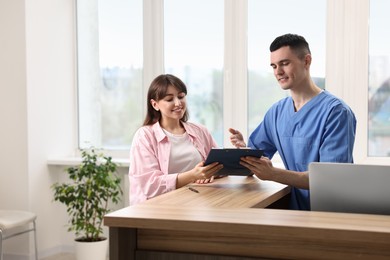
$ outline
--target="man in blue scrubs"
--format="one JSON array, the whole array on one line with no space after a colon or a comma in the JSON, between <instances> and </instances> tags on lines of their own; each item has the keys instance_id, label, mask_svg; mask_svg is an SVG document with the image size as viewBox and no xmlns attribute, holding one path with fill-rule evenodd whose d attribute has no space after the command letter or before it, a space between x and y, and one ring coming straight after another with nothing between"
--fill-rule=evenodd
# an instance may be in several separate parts
<instances>
[{"instance_id":1,"label":"man in blue scrubs","mask_svg":"<svg viewBox=\"0 0 390 260\"><path fill-rule=\"evenodd\" d=\"M270 45L271 57L271 64L276 78L282 88L290 91L290 97L285 98L274 104L268 111L260 124L249 137L248 146L250 147L264 150L264 157L260 158L251 157L243 158L241 163L248 168L260 179L275 181L292 186L290 209L310 210L308 165L312 162L344 162L349 163L353 162L352 152L354 144L356 128L356 119L353 112L343 101L326 91L319 88L312 80L310 74L310 67L312 59L308 43L301 35L287 34L276 38ZM246 147L241 133L237 130L229 128L231 143L237 147ZM276 152L280 154L286 169L274 168L270 160Z\"/></svg>"}]
</instances>

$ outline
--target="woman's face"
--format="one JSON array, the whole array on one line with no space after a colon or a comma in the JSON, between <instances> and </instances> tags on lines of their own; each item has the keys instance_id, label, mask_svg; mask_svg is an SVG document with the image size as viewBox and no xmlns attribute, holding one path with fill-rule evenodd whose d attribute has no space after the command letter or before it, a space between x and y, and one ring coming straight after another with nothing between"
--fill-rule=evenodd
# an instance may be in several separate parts
<instances>
[{"instance_id":1,"label":"woman's face","mask_svg":"<svg viewBox=\"0 0 390 260\"><path fill-rule=\"evenodd\" d=\"M174 86L169 86L167 90L166 96L161 99L157 101L153 99L150 100L151 104L155 110L160 111L161 113L162 120L179 120L183 117L186 110L186 94L183 92L179 92Z\"/></svg>"}]
</instances>

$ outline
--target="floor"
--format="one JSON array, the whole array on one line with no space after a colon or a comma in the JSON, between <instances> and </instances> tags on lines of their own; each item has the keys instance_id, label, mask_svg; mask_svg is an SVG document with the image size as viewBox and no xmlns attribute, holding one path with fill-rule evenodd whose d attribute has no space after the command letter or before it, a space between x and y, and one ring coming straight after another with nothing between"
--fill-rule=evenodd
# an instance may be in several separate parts
<instances>
[{"instance_id":1,"label":"floor","mask_svg":"<svg viewBox=\"0 0 390 260\"><path fill-rule=\"evenodd\" d=\"M40 259L41 260L76 260L76 258L74 254L70 253L62 253L60 254L59 254L48 257ZM108 258L106 259L108 260Z\"/></svg>"},{"instance_id":2,"label":"floor","mask_svg":"<svg viewBox=\"0 0 390 260\"><path fill-rule=\"evenodd\" d=\"M74 254L70 253L62 253L60 254L55 255L48 257L40 259L42 260L74 260L76 259Z\"/></svg>"}]
</instances>

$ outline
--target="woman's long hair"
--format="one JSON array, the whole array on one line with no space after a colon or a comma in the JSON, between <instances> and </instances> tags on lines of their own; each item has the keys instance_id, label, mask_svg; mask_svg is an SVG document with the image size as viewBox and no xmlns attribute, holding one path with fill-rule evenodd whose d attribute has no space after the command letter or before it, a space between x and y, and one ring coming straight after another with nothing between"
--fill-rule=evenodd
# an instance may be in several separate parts
<instances>
[{"instance_id":1,"label":"woman's long hair","mask_svg":"<svg viewBox=\"0 0 390 260\"><path fill-rule=\"evenodd\" d=\"M173 75L169 74L163 74L156 77L151 83L148 91L147 98L147 113L143 125L151 125L155 123L160 120L161 116L161 112L154 109L150 101L153 99L156 101L158 101L162 99L166 96L167 92L169 86L173 86L175 88L180 92L187 94L187 88L183 81L177 77ZM187 108L183 116L180 120L183 122L187 121L189 116L188 111Z\"/></svg>"}]
</instances>

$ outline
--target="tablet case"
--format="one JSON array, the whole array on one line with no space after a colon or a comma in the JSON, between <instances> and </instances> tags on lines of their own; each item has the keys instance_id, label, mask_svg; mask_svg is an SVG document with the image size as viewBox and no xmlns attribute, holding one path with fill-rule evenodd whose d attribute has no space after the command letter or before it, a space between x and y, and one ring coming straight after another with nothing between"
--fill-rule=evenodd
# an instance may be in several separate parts
<instances>
[{"instance_id":1,"label":"tablet case","mask_svg":"<svg viewBox=\"0 0 390 260\"><path fill-rule=\"evenodd\" d=\"M211 149L210 153L206 159L205 164L206 165L216 162L223 164L224 168L219 171L216 175L238 175L243 176L252 175L249 169L239 164L241 157L250 156L256 157L260 157L264 154L262 150L254 149L249 149L227 148L222 149Z\"/></svg>"}]
</instances>

